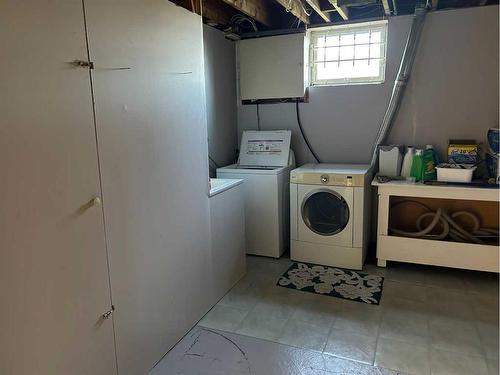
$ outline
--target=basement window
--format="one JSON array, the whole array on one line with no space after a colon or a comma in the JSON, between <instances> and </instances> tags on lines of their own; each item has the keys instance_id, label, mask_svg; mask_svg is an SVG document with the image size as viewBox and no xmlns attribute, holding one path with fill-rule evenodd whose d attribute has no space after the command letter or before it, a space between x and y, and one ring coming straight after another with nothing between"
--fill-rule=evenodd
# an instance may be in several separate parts
<instances>
[{"instance_id":1,"label":"basement window","mask_svg":"<svg viewBox=\"0 0 500 375\"><path fill-rule=\"evenodd\" d=\"M309 29L310 51L309 55L310 69L310 86L323 85L340 85L370 83L383 83L385 79L387 33L387 21L369 22Z\"/></svg>"}]
</instances>

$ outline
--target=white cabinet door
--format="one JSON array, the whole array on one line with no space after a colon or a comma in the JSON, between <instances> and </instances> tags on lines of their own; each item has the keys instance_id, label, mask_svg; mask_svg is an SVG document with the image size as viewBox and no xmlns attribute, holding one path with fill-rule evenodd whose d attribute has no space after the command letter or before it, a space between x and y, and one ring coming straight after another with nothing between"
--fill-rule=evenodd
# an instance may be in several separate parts
<instances>
[{"instance_id":1,"label":"white cabinet door","mask_svg":"<svg viewBox=\"0 0 500 375\"><path fill-rule=\"evenodd\" d=\"M75 67L68 63L75 59L86 59L86 44L81 0L37 0L27 1L5 0L0 2L0 292L0 374L23 375L116 374L112 325L112 319L103 320L100 315L111 306L103 222L102 206L85 205L100 193L95 134L88 68Z\"/></svg>"},{"instance_id":2,"label":"white cabinet door","mask_svg":"<svg viewBox=\"0 0 500 375\"><path fill-rule=\"evenodd\" d=\"M210 288L209 224L207 135L204 105L204 91L201 18L165 0L85 0L90 50L95 66L93 73L99 146L102 171L103 195L110 260L110 270L113 299L117 309L114 315L116 333L119 374L143 374L196 323L214 302Z\"/></svg>"}]
</instances>

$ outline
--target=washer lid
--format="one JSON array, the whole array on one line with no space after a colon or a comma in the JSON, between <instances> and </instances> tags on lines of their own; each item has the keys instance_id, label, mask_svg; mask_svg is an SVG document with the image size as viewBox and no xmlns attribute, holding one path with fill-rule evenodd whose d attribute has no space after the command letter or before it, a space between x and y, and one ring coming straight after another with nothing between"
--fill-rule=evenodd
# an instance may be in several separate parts
<instances>
[{"instance_id":1,"label":"washer lid","mask_svg":"<svg viewBox=\"0 0 500 375\"><path fill-rule=\"evenodd\" d=\"M291 130L279 130L277 131L244 131L242 137L240 149L239 165L243 167L283 167L288 165L289 161L291 134Z\"/></svg>"},{"instance_id":2,"label":"washer lid","mask_svg":"<svg viewBox=\"0 0 500 375\"><path fill-rule=\"evenodd\" d=\"M231 175L235 178L244 178L239 176L254 174L263 175L279 175L285 171L290 170L290 167L256 167L242 166L237 164L233 164L228 166L217 168L216 172L218 178L228 178L227 175ZM234 177L236 175L239 177Z\"/></svg>"}]
</instances>

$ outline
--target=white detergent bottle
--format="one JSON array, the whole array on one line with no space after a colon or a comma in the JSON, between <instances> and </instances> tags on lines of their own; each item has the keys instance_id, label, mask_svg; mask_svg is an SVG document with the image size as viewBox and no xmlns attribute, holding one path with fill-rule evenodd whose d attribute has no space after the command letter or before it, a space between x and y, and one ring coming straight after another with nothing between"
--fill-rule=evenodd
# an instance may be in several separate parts
<instances>
[{"instance_id":1,"label":"white detergent bottle","mask_svg":"<svg viewBox=\"0 0 500 375\"><path fill-rule=\"evenodd\" d=\"M408 146L403 161L401 171L401 176L406 178L410 176L414 153L414 149L413 146Z\"/></svg>"}]
</instances>

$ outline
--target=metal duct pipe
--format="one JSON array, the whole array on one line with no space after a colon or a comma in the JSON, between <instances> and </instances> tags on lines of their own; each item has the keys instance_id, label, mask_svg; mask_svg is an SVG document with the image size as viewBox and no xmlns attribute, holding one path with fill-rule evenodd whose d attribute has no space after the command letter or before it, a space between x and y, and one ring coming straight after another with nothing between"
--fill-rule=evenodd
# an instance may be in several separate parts
<instances>
[{"instance_id":1,"label":"metal duct pipe","mask_svg":"<svg viewBox=\"0 0 500 375\"><path fill-rule=\"evenodd\" d=\"M407 84L415 57L427 10L427 4L417 4L408 36L403 53L400 65L388 106L386 110L375 140L373 152L370 164L371 169L375 166L377 159L379 146L384 142L390 130L401 101L402 95Z\"/></svg>"}]
</instances>

